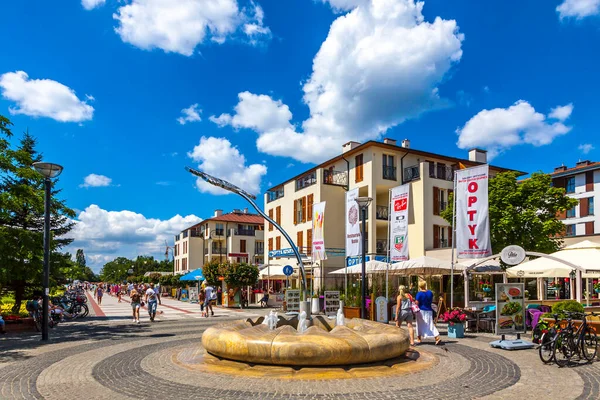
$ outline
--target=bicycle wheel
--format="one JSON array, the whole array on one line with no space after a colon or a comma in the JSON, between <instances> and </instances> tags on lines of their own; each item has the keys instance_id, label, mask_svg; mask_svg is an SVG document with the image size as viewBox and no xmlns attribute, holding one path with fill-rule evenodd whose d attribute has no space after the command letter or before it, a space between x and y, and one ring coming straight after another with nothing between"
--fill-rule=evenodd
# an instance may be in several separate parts
<instances>
[{"instance_id":1,"label":"bicycle wheel","mask_svg":"<svg viewBox=\"0 0 600 400\"><path fill-rule=\"evenodd\" d=\"M546 364L553 361L554 354L553 353L553 342L555 337L555 333L549 331L543 334L540 339L540 345L538 349L540 360Z\"/></svg>"},{"instance_id":2,"label":"bicycle wheel","mask_svg":"<svg viewBox=\"0 0 600 400\"><path fill-rule=\"evenodd\" d=\"M568 366L572 357L576 351L573 341L571 333L567 332L560 332L557 336L553 343L553 356L555 363L560 367Z\"/></svg>"},{"instance_id":3,"label":"bicycle wheel","mask_svg":"<svg viewBox=\"0 0 600 400\"><path fill-rule=\"evenodd\" d=\"M598 349L598 340L597 336L595 332L592 328L588 326L585 333L584 332L580 342L581 348L581 352L584 358L589 362L593 361L596 356Z\"/></svg>"},{"instance_id":4,"label":"bicycle wheel","mask_svg":"<svg viewBox=\"0 0 600 400\"><path fill-rule=\"evenodd\" d=\"M35 327L37 332L40 332L42 330L41 321L40 315L36 313L36 314L33 315L34 323Z\"/></svg>"},{"instance_id":5,"label":"bicycle wheel","mask_svg":"<svg viewBox=\"0 0 600 400\"><path fill-rule=\"evenodd\" d=\"M85 304L81 304L82 310L83 308L83 314L79 317L83 318L87 317L89 313L89 309L87 305Z\"/></svg>"}]
</instances>

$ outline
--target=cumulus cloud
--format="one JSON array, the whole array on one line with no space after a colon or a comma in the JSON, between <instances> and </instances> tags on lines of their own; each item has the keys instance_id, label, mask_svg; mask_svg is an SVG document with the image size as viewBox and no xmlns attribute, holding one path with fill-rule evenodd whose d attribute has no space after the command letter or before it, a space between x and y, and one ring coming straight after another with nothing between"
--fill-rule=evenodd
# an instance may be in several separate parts
<instances>
[{"instance_id":1,"label":"cumulus cloud","mask_svg":"<svg viewBox=\"0 0 600 400\"><path fill-rule=\"evenodd\" d=\"M582 144L578 146L578 148L583 154L587 154L596 148L591 144Z\"/></svg>"},{"instance_id":2,"label":"cumulus cloud","mask_svg":"<svg viewBox=\"0 0 600 400\"><path fill-rule=\"evenodd\" d=\"M112 179L108 177L103 175L94 174L90 174L84 178L84 183L79 185L81 187L89 188L90 187L103 187L110 186L112 182Z\"/></svg>"},{"instance_id":3,"label":"cumulus cloud","mask_svg":"<svg viewBox=\"0 0 600 400\"><path fill-rule=\"evenodd\" d=\"M187 155L200 165L197 167L202 171L230 182L239 187L251 193L256 194L260 193L260 185L262 177L267 174L267 167L263 165L259 164L246 165L246 160L244 155L225 138L206 137L202 137L199 144ZM209 184L200 178L198 178L196 184L198 189L202 192L214 194L227 194L228 192Z\"/></svg>"},{"instance_id":4,"label":"cumulus cloud","mask_svg":"<svg viewBox=\"0 0 600 400\"><path fill-rule=\"evenodd\" d=\"M97 7L99 7L105 4L106 0L81 0L82 6L87 10L91 10Z\"/></svg>"},{"instance_id":5,"label":"cumulus cloud","mask_svg":"<svg viewBox=\"0 0 600 400\"><path fill-rule=\"evenodd\" d=\"M567 18L583 19L583 18L600 14L600 0L566 0L555 8L559 14L560 20Z\"/></svg>"},{"instance_id":6,"label":"cumulus cloud","mask_svg":"<svg viewBox=\"0 0 600 400\"><path fill-rule=\"evenodd\" d=\"M261 7L252 1L248 7L241 9L236 0L184 0L176 1L154 0L129 0L125 5L121 6L112 17L119 23L115 29L123 41L145 50L157 48L167 52L171 52L191 56L198 45L208 40L218 43L223 43L229 37L235 36L238 32L244 40L248 40L252 43L256 43L260 40L270 38L270 30L263 25L264 14Z\"/></svg>"},{"instance_id":7,"label":"cumulus cloud","mask_svg":"<svg viewBox=\"0 0 600 400\"><path fill-rule=\"evenodd\" d=\"M182 116L176 119L182 126L189 122L196 122L201 121L200 113L202 112L197 103L195 103L188 107L181 110Z\"/></svg>"},{"instance_id":8,"label":"cumulus cloud","mask_svg":"<svg viewBox=\"0 0 600 400\"><path fill-rule=\"evenodd\" d=\"M3 97L16 103L16 107L9 108L10 114L21 114L33 117L47 117L62 122L80 122L91 120L93 116L94 108L78 98L74 90L56 81L48 79L30 79L27 73L23 71L16 71L0 75L0 87Z\"/></svg>"},{"instance_id":9,"label":"cumulus cloud","mask_svg":"<svg viewBox=\"0 0 600 400\"><path fill-rule=\"evenodd\" d=\"M213 116L211 120L221 126L230 125L236 128L249 128L258 132L257 146L260 151L273 155L292 157L303 162L319 162L340 152L342 144L350 140L362 141L376 138L390 128L430 110L445 106L446 102L440 97L437 87L450 69L462 56L461 44L463 39L454 20L444 20L438 17L432 22L426 22L422 13L423 3L412 0L398 0L342 1L329 1L337 9L355 8L333 21L328 35L314 59L312 74L303 85L303 99L310 112L309 118L303 122L300 130L292 122L292 112L281 100L267 95L245 92L239 93L235 113Z\"/></svg>"},{"instance_id":10,"label":"cumulus cloud","mask_svg":"<svg viewBox=\"0 0 600 400\"><path fill-rule=\"evenodd\" d=\"M69 234L75 240L68 248L73 254L77 248L83 248L88 258L96 271L105 263L119 256L132 257L149 254L163 258L165 249L165 240L172 244L174 236L184 229L202 221L202 219L194 215L182 216L178 215L166 220L148 218L141 214L130 211L107 211L94 204L92 204L79 214L75 220L75 226Z\"/></svg>"},{"instance_id":11,"label":"cumulus cloud","mask_svg":"<svg viewBox=\"0 0 600 400\"><path fill-rule=\"evenodd\" d=\"M572 104L554 108L547 116L536 111L527 101L520 100L508 108L498 108L490 110L482 110L468 121L463 127L456 130L459 136L458 147L464 148L480 147L488 150L488 157L492 158L501 152L513 146L526 143L535 146L541 146L549 144L558 136L568 133L572 128L563 123L570 115L573 108Z\"/></svg>"}]
</instances>

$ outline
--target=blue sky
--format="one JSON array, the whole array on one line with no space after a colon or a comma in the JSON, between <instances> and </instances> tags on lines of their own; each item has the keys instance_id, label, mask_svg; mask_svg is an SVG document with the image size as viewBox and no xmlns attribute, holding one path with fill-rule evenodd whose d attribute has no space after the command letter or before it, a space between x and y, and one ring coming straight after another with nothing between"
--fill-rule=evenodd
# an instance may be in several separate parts
<instances>
[{"instance_id":1,"label":"blue sky","mask_svg":"<svg viewBox=\"0 0 600 400\"><path fill-rule=\"evenodd\" d=\"M223 176L256 193L338 153L342 143L350 139L409 138L413 148L463 157L472 145L489 149L494 164L530 172L574 163L580 159L597 160L596 95L600 90L597 71L600 60L600 1L425 1L422 8L410 0L191 0L187 2L163 2L156 0L76 0L60 2L5 2L0 37L4 38L0 68L0 112L13 120L16 134L27 129L38 138L44 157L66 167L59 184L69 205L79 211L75 247L83 247L96 267L117 256L164 252L164 239L172 241L172 234L219 209L245 208L242 199L223 195L197 181L183 169L187 164Z\"/></svg>"}]
</instances>

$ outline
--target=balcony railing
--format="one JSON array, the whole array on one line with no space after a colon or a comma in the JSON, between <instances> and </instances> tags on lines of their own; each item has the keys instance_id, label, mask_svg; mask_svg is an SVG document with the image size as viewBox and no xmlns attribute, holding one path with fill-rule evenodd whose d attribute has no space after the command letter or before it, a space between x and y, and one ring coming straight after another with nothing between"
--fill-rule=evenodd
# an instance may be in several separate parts
<instances>
[{"instance_id":1,"label":"balcony railing","mask_svg":"<svg viewBox=\"0 0 600 400\"><path fill-rule=\"evenodd\" d=\"M445 248L449 247L449 244L448 239L440 239L439 242L439 248Z\"/></svg>"},{"instance_id":2,"label":"balcony railing","mask_svg":"<svg viewBox=\"0 0 600 400\"><path fill-rule=\"evenodd\" d=\"M210 249L212 254L225 254L226 252L225 246L224 246L219 249L219 247L213 247ZM206 248L205 250L205 254L209 254L209 248Z\"/></svg>"},{"instance_id":3,"label":"balcony railing","mask_svg":"<svg viewBox=\"0 0 600 400\"><path fill-rule=\"evenodd\" d=\"M296 191L300 190L309 186L316 184L317 180L316 179L316 171L314 171L297 179L296 180Z\"/></svg>"},{"instance_id":4,"label":"balcony railing","mask_svg":"<svg viewBox=\"0 0 600 400\"><path fill-rule=\"evenodd\" d=\"M396 180L396 167L392 166L383 166L383 179L390 180Z\"/></svg>"},{"instance_id":5,"label":"balcony railing","mask_svg":"<svg viewBox=\"0 0 600 400\"><path fill-rule=\"evenodd\" d=\"M376 206L376 219L381 220L388 220L388 213L389 209L388 206L378 206L380 205Z\"/></svg>"},{"instance_id":6,"label":"balcony railing","mask_svg":"<svg viewBox=\"0 0 600 400\"><path fill-rule=\"evenodd\" d=\"M380 254L387 253L387 240L377 240L376 243L376 253Z\"/></svg>"},{"instance_id":7,"label":"balcony railing","mask_svg":"<svg viewBox=\"0 0 600 400\"><path fill-rule=\"evenodd\" d=\"M284 195L284 189L282 188L271 191L268 191L267 194L267 202L271 202L283 197Z\"/></svg>"},{"instance_id":8,"label":"balcony railing","mask_svg":"<svg viewBox=\"0 0 600 400\"><path fill-rule=\"evenodd\" d=\"M186 230L182 232L182 238L187 238L188 236L188 230Z\"/></svg>"},{"instance_id":9,"label":"balcony railing","mask_svg":"<svg viewBox=\"0 0 600 400\"><path fill-rule=\"evenodd\" d=\"M338 171L330 169L323 169L323 183L325 184L341 186L348 187L348 175L346 171Z\"/></svg>"},{"instance_id":10,"label":"balcony railing","mask_svg":"<svg viewBox=\"0 0 600 400\"><path fill-rule=\"evenodd\" d=\"M264 253L264 245L260 245L262 246L255 246L255 250L254 254L257 255L263 255Z\"/></svg>"},{"instance_id":11,"label":"balcony railing","mask_svg":"<svg viewBox=\"0 0 600 400\"><path fill-rule=\"evenodd\" d=\"M437 165L436 170L436 178L448 181L453 181L454 179L454 169L450 167Z\"/></svg>"},{"instance_id":12,"label":"balcony railing","mask_svg":"<svg viewBox=\"0 0 600 400\"><path fill-rule=\"evenodd\" d=\"M420 179L420 170L419 165L413 165L415 166L411 166L404 168L404 181L405 183L413 181Z\"/></svg>"},{"instance_id":13,"label":"balcony railing","mask_svg":"<svg viewBox=\"0 0 600 400\"><path fill-rule=\"evenodd\" d=\"M224 236L224 229L222 228L217 228L212 230L213 234L211 235L216 236Z\"/></svg>"},{"instance_id":14,"label":"balcony railing","mask_svg":"<svg viewBox=\"0 0 600 400\"><path fill-rule=\"evenodd\" d=\"M204 236L204 232L199 230L200 229L193 229L191 230L190 231L190 236L193 237L202 237Z\"/></svg>"},{"instance_id":15,"label":"balcony railing","mask_svg":"<svg viewBox=\"0 0 600 400\"><path fill-rule=\"evenodd\" d=\"M233 230L235 235L248 236L254 236L255 234L255 230L251 229L235 229Z\"/></svg>"}]
</instances>

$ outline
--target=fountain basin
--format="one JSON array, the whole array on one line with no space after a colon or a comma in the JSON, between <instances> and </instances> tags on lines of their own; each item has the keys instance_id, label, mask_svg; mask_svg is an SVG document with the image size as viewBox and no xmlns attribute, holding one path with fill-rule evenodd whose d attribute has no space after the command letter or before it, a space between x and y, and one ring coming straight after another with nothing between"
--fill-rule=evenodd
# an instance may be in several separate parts
<instances>
[{"instance_id":1,"label":"fountain basin","mask_svg":"<svg viewBox=\"0 0 600 400\"><path fill-rule=\"evenodd\" d=\"M301 333L297 331L298 318L278 317L277 329L271 330L262 323L264 316L255 320L249 319L219 324L207 329L202 336L202 343L207 352L219 357L248 363L293 366L332 366L371 363L400 357L409 349L409 337L406 331L393 326L356 318L344 320L344 325L336 326L336 321L318 316L311 319L309 329Z\"/></svg>"}]
</instances>

